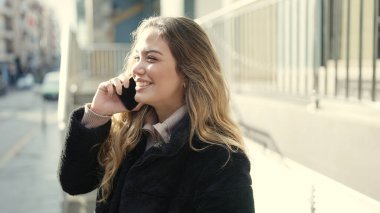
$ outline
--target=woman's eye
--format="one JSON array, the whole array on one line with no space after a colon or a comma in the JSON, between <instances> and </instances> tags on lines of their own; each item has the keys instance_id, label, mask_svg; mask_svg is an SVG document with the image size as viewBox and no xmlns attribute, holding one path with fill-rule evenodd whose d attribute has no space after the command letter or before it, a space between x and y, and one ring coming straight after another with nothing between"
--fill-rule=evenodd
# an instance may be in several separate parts
<instances>
[{"instance_id":1,"label":"woman's eye","mask_svg":"<svg viewBox=\"0 0 380 213\"><path fill-rule=\"evenodd\" d=\"M147 59L148 62L152 62L156 61L156 58L152 56L148 56Z\"/></svg>"},{"instance_id":2,"label":"woman's eye","mask_svg":"<svg viewBox=\"0 0 380 213\"><path fill-rule=\"evenodd\" d=\"M140 59L140 57L138 56L134 56L134 60L137 61L141 60Z\"/></svg>"}]
</instances>

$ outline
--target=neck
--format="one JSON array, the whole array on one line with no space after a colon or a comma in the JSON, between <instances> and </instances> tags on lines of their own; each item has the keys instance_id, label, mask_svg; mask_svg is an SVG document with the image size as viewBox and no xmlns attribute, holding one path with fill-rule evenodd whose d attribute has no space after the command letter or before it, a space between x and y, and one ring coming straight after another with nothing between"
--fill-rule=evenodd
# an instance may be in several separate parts
<instances>
[{"instance_id":1,"label":"neck","mask_svg":"<svg viewBox=\"0 0 380 213\"><path fill-rule=\"evenodd\" d=\"M163 122L169 117L177 110L182 106L183 106L183 103L181 103L181 104L169 106L154 107L155 110L158 118L158 120L161 124Z\"/></svg>"}]
</instances>

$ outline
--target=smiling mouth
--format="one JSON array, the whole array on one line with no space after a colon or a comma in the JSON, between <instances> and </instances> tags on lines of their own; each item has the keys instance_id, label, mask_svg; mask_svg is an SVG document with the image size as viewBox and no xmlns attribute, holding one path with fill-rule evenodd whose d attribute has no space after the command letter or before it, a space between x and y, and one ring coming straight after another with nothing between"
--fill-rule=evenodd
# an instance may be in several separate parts
<instances>
[{"instance_id":1,"label":"smiling mouth","mask_svg":"<svg viewBox=\"0 0 380 213\"><path fill-rule=\"evenodd\" d=\"M145 87L150 85L152 83L148 82L136 82L136 86L141 87Z\"/></svg>"}]
</instances>

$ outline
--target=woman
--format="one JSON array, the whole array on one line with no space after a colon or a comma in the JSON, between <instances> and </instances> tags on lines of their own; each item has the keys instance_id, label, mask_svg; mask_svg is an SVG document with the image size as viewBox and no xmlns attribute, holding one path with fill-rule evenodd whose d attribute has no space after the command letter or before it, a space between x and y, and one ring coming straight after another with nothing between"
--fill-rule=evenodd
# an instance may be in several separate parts
<instances>
[{"instance_id":1,"label":"woman","mask_svg":"<svg viewBox=\"0 0 380 213\"><path fill-rule=\"evenodd\" d=\"M72 195L86 193L98 188L96 212L155 212L254 212L249 161L244 153L243 141L239 130L230 117L228 93L214 50L205 32L192 20L185 18L154 17L143 21L133 34L134 42L127 61L124 74L100 84L91 104L87 104L73 112L67 134L65 148L61 160L60 179L63 190ZM136 81L136 100L139 104L132 111L128 111L116 96L122 93L122 87L128 87L130 75Z\"/></svg>"}]
</instances>

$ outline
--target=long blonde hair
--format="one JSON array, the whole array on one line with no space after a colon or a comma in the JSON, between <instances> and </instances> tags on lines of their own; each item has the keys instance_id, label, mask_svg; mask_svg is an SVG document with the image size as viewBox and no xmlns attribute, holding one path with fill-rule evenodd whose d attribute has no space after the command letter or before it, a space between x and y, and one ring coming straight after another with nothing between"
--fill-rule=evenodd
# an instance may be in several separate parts
<instances>
[{"instance_id":1,"label":"long blonde hair","mask_svg":"<svg viewBox=\"0 0 380 213\"><path fill-rule=\"evenodd\" d=\"M157 29L159 34L167 43L176 61L176 70L184 75L185 83L185 99L190 119L190 138L189 143L192 149L196 150L192 144L192 140L195 136L206 143L224 146L228 150L234 152L239 150L244 151L242 136L237 126L230 117L229 94L227 87L222 75L221 68L209 38L199 25L192 20L184 17L153 17L144 20L132 35L135 44L138 39L141 32L148 28L153 28ZM137 112L127 112L118 114L113 116L110 135L107 141L102 146L98 158L100 163L104 169L104 175L100 185L101 201L106 201L112 190L113 179L125 155L133 149L139 142L141 138L143 122L147 114L155 109L147 105ZM128 55L124 72L131 73L131 55ZM134 52L132 44L131 53Z\"/></svg>"}]
</instances>

